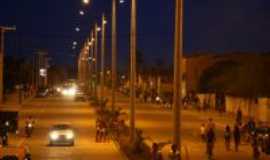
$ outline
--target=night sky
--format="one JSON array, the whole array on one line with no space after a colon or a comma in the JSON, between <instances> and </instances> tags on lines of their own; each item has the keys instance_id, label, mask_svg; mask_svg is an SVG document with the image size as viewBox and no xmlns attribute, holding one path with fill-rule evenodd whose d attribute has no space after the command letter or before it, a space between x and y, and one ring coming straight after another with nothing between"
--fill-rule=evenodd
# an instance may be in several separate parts
<instances>
[{"instance_id":1,"label":"night sky","mask_svg":"<svg viewBox=\"0 0 270 160\"><path fill-rule=\"evenodd\" d=\"M54 63L68 64L72 63L72 55L77 54L83 42L88 35L91 28L96 21L100 23L101 15L104 11L108 17L108 26L111 25L110 20L111 4L111 0L92 0L92 4L88 6L82 5L80 0L1 0L0 11L0 25L7 25L11 26L16 25L17 29L16 33L11 33L7 34L7 54L24 55L30 56L38 49L47 49ZM184 41L184 49L185 53L190 54L194 52L209 51L224 53L223 52L237 51L260 52L270 51L270 0L185 0ZM138 0L138 48L145 56L145 61L152 63L158 58L162 58L168 62L172 61L173 43L174 0ZM129 28L130 4L129 0L125 0L124 4L118 6L118 38L119 59L121 66L128 63L129 43ZM78 41L79 43L76 50L72 50L72 41ZM79 16L79 10L82 9L86 12L86 16ZM107 42L110 44L110 27L108 27ZM77 25L82 29L79 33L74 30ZM110 54L110 45L108 45L107 54Z\"/></svg>"}]
</instances>

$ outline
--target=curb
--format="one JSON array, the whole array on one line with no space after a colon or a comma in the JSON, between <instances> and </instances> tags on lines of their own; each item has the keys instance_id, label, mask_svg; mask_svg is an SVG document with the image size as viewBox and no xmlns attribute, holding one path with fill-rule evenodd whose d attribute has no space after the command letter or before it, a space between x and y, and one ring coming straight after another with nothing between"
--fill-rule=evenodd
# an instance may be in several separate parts
<instances>
[{"instance_id":1,"label":"curb","mask_svg":"<svg viewBox=\"0 0 270 160\"><path fill-rule=\"evenodd\" d=\"M121 156L123 160L129 160L129 159L126 155L121 149L119 143L112 137L111 139L113 143L117 149Z\"/></svg>"}]
</instances>

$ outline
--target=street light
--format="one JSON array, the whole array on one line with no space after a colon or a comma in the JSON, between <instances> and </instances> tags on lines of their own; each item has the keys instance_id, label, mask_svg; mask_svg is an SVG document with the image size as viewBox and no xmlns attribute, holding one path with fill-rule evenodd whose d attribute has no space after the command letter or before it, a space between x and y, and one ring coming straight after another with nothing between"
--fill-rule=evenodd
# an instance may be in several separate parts
<instances>
[{"instance_id":1,"label":"street light","mask_svg":"<svg viewBox=\"0 0 270 160\"><path fill-rule=\"evenodd\" d=\"M79 29L81 28L77 27L76 26L75 31L79 32L81 30Z\"/></svg>"},{"instance_id":2,"label":"street light","mask_svg":"<svg viewBox=\"0 0 270 160\"><path fill-rule=\"evenodd\" d=\"M173 122L174 126L173 143L178 146L178 150L181 151L181 117L182 97L182 67L183 47L183 1L185 0L176 0L175 18L175 22L174 43L174 86L173 107Z\"/></svg>"},{"instance_id":3,"label":"street light","mask_svg":"<svg viewBox=\"0 0 270 160\"><path fill-rule=\"evenodd\" d=\"M102 42L101 53L101 79L100 77L101 81L101 87L100 98L103 98L104 96L104 67L105 69L104 63L105 59L104 61L105 55L105 41L106 27L106 23L107 23L104 13L102 16L102 37L101 44Z\"/></svg>"},{"instance_id":4,"label":"street light","mask_svg":"<svg viewBox=\"0 0 270 160\"><path fill-rule=\"evenodd\" d=\"M117 9L116 11L117 5L116 0L112 0L112 33L112 42L111 40L112 48L112 63L111 61L112 73L111 77L112 79L112 93L111 97L112 101L112 109L114 109L115 105L115 94L116 90L117 72L117 25Z\"/></svg>"},{"instance_id":5,"label":"street light","mask_svg":"<svg viewBox=\"0 0 270 160\"><path fill-rule=\"evenodd\" d=\"M83 10L81 10L80 9L79 14L83 16L85 14Z\"/></svg>"},{"instance_id":6,"label":"street light","mask_svg":"<svg viewBox=\"0 0 270 160\"><path fill-rule=\"evenodd\" d=\"M98 33L101 29L100 28L97 24L95 24L94 33L95 40L94 53L93 59L94 65L94 74L97 75L98 71L97 61L98 49ZM97 89L96 80L95 81L94 94L97 98Z\"/></svg>"},{"instance_id":7,"label":"street light","mask_svg":"<svg viewBox=\"0 0 270 160\"><path fill-rule=\"evenodd\" d=\"M135 108L136 90L135 86L136 84L136 40L137 28L136 30L137 20L136 21L137 13L137 6L136 8L137 3L136 0L130 0L132 1L131 6L131 23L130 42L130 65L131 70L130 73L130 83L131 81L130 88L130 141L133 142L134 142L135 138Z\"/></svg>"},{"instance_id":8,"label":"street light","mask_svg":"<svg viewBox=\"0 0 270 160\"><path fill-rule=\"evenodd\" d=\"M90 2L90 0L83 0L81 1L85 4L89 4Z\"/></svg>"}]
</instances>

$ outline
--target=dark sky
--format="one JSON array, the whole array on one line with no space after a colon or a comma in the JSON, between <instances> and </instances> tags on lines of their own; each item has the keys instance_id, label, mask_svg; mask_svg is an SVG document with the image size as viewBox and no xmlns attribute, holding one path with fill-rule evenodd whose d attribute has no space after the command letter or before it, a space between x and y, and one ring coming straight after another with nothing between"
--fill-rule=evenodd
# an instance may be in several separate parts
<instances>
[{"instance_id":1,"label":"dark sky","mask_svg":"<svg viewBox=\"0 0 270 160\"><path fill-rule=\"evenodd\" d=\"M102 11L109 17L111 10L111 0L91 0L94 2L89 6L83 6L80 0L1 0L0 11L0 25L16 25L17 29L16 33L11 33L7 34L7 54L28 55L33 54L36 49L47 49L55 64L56 63L72 63L72 55L79 52L79 47L74 52L71 48L74 40L78 41L81 47L83 41L89 34L90 28L96 21L100 22ZM237 51L244 51L255 52L270 51L270 0L185 0L184 51L189 54L193 52L204 51L224 52ZM174 6L174 0L138 0L138 48L145 56L146 62L153 63L157 58L161 58L167 61L172 61ZM118 6L118 35L119 59L122 64L127 64L128 60L129 46L129 30L130 0L125 0L126 3ZM82 17L78 13L80 9L86 10L86 15ZM80 25L81 31L76 33L74 29ZM110 39L109 26L107 35L108 44ZM110 53L108 48L107 52Z\"/></svg>"}]
</instances>

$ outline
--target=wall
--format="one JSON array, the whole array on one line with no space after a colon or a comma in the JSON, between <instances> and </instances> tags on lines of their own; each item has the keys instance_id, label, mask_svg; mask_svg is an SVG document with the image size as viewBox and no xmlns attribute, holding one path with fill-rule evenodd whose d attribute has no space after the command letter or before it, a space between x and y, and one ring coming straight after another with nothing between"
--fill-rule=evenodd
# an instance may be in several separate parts
<instances>
[{"instance_id":1,"label":"wall","mask_svg":"<svg viewBox=\"0 0 270 160\"><path fill-rule=\"evenodd\" d=\"M259 98L256 104L255 100L252 101L244 98L243 98L228 96L226 96L226 112L231 113L236 113L237 109L240 107L244 116L250 116L255 118L256 120L266 122L270 122L270 98Z\"/></svg>"}]
</instances>

